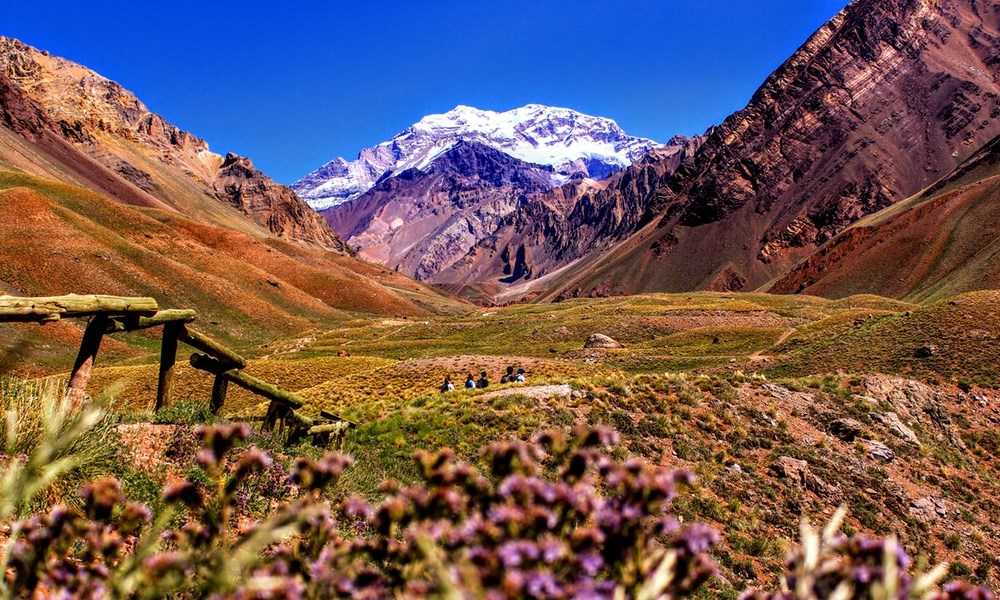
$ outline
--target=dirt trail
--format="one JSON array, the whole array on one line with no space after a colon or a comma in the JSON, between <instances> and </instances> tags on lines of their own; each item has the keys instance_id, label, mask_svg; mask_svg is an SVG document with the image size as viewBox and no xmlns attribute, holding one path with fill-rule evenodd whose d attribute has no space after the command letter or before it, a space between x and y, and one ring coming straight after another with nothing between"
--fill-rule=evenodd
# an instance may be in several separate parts
<instances>
[{"instance_id":1,"label":"dirt trail","mask_svg":"<svg viewBox=\"0 0 1000 600\"><path fill-rule=\"evenodd\" d=\"M749 362L768 362L774 359L772 355L763 354L760 352L756 352L748 356ZM772 346L774 348L780 345L792 334L797 330L794 328L788 328L780 335Z\"/></svg>"}]
</instances>

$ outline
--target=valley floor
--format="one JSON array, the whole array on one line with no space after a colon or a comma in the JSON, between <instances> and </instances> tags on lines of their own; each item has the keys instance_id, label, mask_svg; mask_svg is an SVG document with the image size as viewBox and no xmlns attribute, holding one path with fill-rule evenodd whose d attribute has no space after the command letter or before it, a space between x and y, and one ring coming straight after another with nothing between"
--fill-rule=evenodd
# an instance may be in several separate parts
<instances>
[{"instance_id":1,"label":"valley floor","mask_svg":"<svg viewBox=\"0 0 1000 600\"><path fill-rule=\"evenodd\" d=\"M569 428L578 423L610 425L622 434L621 454L695 472L700 480L674 504L680 516L709 522L723 532L724 543L715 554L732 589L758 581L773 582L803 518L821 524L842 504L850 509L846 530L898 536L910 552L931 561L950 560L954 576L997 584L1000 557L1000 320L994 309L1000 292L975 292L923 307L869 295L834 300L803 296L701 293L592 299L474 311L458 316L415 318L356 318L297 337L240 349L253 358L245 371L307 398L306 412L333 411L360 424L346 435L342 449L357 458L341 485L374 499L382 479L413 480L418 474L410 457L415 450L447 447L474 461L482 444L511 436L526 438L547 427ZM183 474L191 462L170 450L192 425L182 417L172 424L147 425L158 370L151 357L149 364L104 365L95 371L91 390L109 390L115 411L136 422L121 433L139 469L157 481ZM176 375L174 415L207 404L212 381L184 364ZM261 417L267 405L249 393L233 388L222 413L226 419ZM437 391L446 375L460 388L467 375L486 371L491 382L488 390ZM501 386L497 382L508 365L527 370L527 383ZM622 348L584 348L585 341L596 332L620 341Z\"/></svg>"}]
</instances>

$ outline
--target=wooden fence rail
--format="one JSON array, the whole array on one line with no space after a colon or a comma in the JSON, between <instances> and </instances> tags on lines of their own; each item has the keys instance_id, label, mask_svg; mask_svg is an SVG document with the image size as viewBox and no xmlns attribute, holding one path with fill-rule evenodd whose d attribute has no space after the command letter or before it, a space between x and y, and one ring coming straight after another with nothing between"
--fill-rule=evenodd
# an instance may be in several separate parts
<instances>
[{"instance_id":1,"label":"wooden fence rail","mask_svg":"<svg viewBox=\"0 0 1000 600\"><path fill-rule=\"evenodd\" d=\"M23 298L25 297L0 296L0 321L31 322L47 322L67 318L89 317L97 315L148 316L156 314L158 310L156 299L145 297L121 297L101 295L79 295L71 294L67 296Z\"/></svg>"},{"instance_id":2,"label":"wooden fence rail","mask_svg":"<svg viewBox=\"0 0 1000 600\"><path fill-rule=\"evenodd\" d=\"M303 398L244 372L247 362L242 356L210 337L189 326L197 317L196 311L175 309L160 310L154 298L72 294L65 296L26 298L0 295L0 322L31 322L44 323L66 318L89 318L69 380L67 397L76 402L82 401L104 335L133 331L161 326L163 330L154 412L169 404L179 342L204 352L190 355L191 367L213 374L214 379L210 408L214 415L224 406L229 382L234 383L271 401L262 423L269 430L280 422L287 426L290 438L311 435L317 441L328 442L331 436L341 437L355 423L323 410L316 419L298 411L304 404Z\"/></svg>"}]
</instances>

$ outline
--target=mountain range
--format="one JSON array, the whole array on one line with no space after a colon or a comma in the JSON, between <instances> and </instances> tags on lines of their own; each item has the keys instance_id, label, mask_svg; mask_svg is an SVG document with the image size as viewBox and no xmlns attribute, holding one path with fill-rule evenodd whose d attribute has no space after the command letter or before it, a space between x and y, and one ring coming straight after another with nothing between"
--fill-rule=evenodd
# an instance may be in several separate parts
<instances>
[{"instance_id":1,"label":"mountain range","mask_svg":"<svg viewBox=\"0 0 1000 600\"><path fill-rule=\"evenodd\" d=\"M1000 18L995 8L974 0L855 0L819 30L760 86L747 106L701 136L675 139L600 181L576 178L545 192L537 189L546 172L537 165L509 163L533 182L524 188L479 181L470 161L457 163L443 153L431 153L403 172L383 172L376 186L323 212L329 222L362 256L481 302L701 289L735 291L756 289L779 277L858 220L900 202L946 176L1000 133L1000 83L997 76ZM868 291L904 296L917 292L917 287L895 287ZM493 147L517 159L510 149ZM450 164L431 168L437 159ZM436 211L432 224L423 219ZM476 197L471 205L458 199Z\"/></svg>"},{"instance_id":2,"label":"mountain range","mask_svg":"<svg viewBox=\"0 0 1000 600\"><path fill-rule=\"evenodd\" d=\"M994 285L993 182L1000 129L1000 11L977 0L855 0L815 33L759 87L746 107L700 135L673 137L666 145L627 135L611 120L535 104L502 113L463 107L424 118L394 138L365 150L352 162L336 158L287 189L256 170L248 158L212 153L204 141L164 121L121 86L83 67L9 39L0 40L0 162L8 198L29 195L57 222L82 219L122 236L105 218L149 219L184 235L166 234L166 247L128 236L128 242L173 259L187 243L249 263L219 269L224 280L285 282L332 309L367 309L371 298L380 298L375 310L396 314L452 306L455 301L407 277L483 304L662 291L763 289L839 296L862 291L917 300ZM67 287L68 275L48 281L12 258L0 263L0 286L14 293L41 293ZM288 260L265 274L243 272L264 266L259 253L279 250ZM58 243L39 232L32 251L59 257ZM81 199L92 193L110 202L101 214L84 212ZM149 287L103 275L100 281L123 293ZM128 250L114 253L115 262L137 263ZM83 280L109 270L88 264ZM204 271L199 258L188 257L187 267Z\"/></svg>"},{"instance_id":3,"label":"mountain range","mask_svg":"<svg viewBox=\"0 0 1000 600\"><path fill-rule=\"evenodd\" d=\"M602 178L627 166L658 145L651 140L629 136L612 120L582 114L569 109L531 104L505 112L495 112L461 105L444 114L429 115L389 140L361 151L357 159L351 162L337 158L291 185L314 209L321 210L335 206L359 196L376 185L379 180L413 169L424 170L458 142L472 142L497 150L526 163L551 167L550 180L553 186L572 178Z\"/></svg>"}]
</instances>

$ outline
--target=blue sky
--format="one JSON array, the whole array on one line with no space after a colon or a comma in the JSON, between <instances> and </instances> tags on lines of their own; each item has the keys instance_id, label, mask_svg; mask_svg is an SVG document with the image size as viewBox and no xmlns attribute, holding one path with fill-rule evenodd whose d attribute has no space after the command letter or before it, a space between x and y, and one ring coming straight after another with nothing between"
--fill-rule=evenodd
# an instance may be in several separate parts
<instances>
[{"instance_id":1,"label":"blue sky","mask_svg":"<svg viewBox=\"0 0 1000 600\"><path fill-rule=\"evenodd\" d=\"M697 134L744 106L763 79L848 0L456 0L327 2L114 0L95 2L33 0L4 2L0 33L82 63L134 91L155 113L207 140L216 152L234 151L247 156L277 180L289 183L336 156L354 158L360 149L387 139L428 113L444 112L459 104L502 111L529 103L556 105L615 119L627 132L664 141L676 133Z\"/></svg>"}]
</instances>

